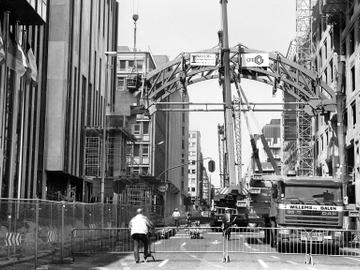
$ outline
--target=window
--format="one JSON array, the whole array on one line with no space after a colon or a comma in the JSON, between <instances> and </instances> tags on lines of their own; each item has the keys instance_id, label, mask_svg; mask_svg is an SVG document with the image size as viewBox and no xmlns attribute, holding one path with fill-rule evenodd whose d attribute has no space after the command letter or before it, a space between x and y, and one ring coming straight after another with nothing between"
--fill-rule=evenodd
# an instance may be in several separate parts
<instances>
[{"instance_id":1,"label":"window","mask_svg":"<svg viewBox=\"0 0 360 270\"><path fill-rule=\"evenodd\" d=\"M125 87L125 78L117 78L117 89L115 90L120 91L121 91L125 90L124 85Z\"/></svg>"},{"instance_id":2,"label":"window","mask_svg":"<svg viewBox=\"0 0 360 270\"><path fill-rule=\"evenodd\" d=\"M134 68L134 60L129 60L128 63L128 70L130 70Z\"/></svg>"},{"instance_id":3,"label":"window","mask_svg":"<svg viewBox=\"0 0 360 270\"><path fill-rule=\"evenodd\" d=\"M138 60L136 63L136 66L139 71L142 71L143 67L143 61L142 60Z\"/></svg>"},{"instance_id":4,"label":"window","mask_svg":"<svg viewBox=\"0 0 360 270\"><path fill-rule=\"evenodd\" d=\"M196 173L195 169L192 169L191 172L191 174L196 174Z\"/></svg>"},{"instance_id":5,"label":"window","mask_svg":"<svg viewBox=\"0 0 360 270\"><path fill-rule=\"evenodd\" d=\"M133 134L136 135L140 135L140 125L138 124L134 124L133 127Z\"/></svg>"},{"instance_id":6,"label":"window","mask_svg":"<svg viewBox=\"0 0 360 270\"><path fill-rule=\"evenodd\" d=\"M148 156L149 152L149 146L147 145L142 145L142 155L144 156Z\"/></svg>"},{"instance_id":7,"label":"window","mask_svg":"<svg viewBox=\"0 0 360 270\"><path fill-rule=\"evenodd\" d=\"M144 175L148 175L148 167L142 167L141 170L141 174Z\"/></svg>"},{"instance_id":8,"label":"window","mask_svg":"<svg viewBox=\"0 0 360 270\"><path fill-rule=\"evenodd\" d=\"M143 133L144 135L148 135L149 133L149 122L143 122Z\"/></svg>"},{"instance_id":9,"label":"window","mask_svg":"<svg viewBox=\"0 0 360 270\"><path fill-rule=\"evenodd\" d=\"M356 79L355 75L356 77L355 71L355 67L354 65L351 69L351 80L352 86L351 84L352 90L353 91L354 91L356 87Z\"/></svg>"},{"instance_id":10,"label":"window","mask_svg":"<svg viewBox=\"0 0 360 270\"><path fill-rule=\"evenodd\" d=\"M126 67L126 61L124 60L120 60L119 63L119 67L121 71L125 71Z\"/></svg>"},{"instance_id":11,"label":"window","mask_svg":"<svg viewBox=\"0 0 360 270\"><path fill-rule=\"evenodd\" d=\"M352 116L352 122L354 126L356 123L356 102L355 100L352 104L351 102Z\"/></svg>"},{"instance_id":12,"label":"window","mask_svg":"<svg viewBox=\"0 0 360 270\"><path fill-rule=\"evenodd\" d=\"M195 192L195 187L192 187L191 190L193 192Z\"/></svg>"},{"instance_id":13,"label":"window","mask_svg":"<svg viewBox=\"0 0 360 270\"><path fill-rule=\"evenodd\" d=\"M140 145L136 144L134 146L134 157L139 157L140 153Z\"/></svg>"}]
</instances>

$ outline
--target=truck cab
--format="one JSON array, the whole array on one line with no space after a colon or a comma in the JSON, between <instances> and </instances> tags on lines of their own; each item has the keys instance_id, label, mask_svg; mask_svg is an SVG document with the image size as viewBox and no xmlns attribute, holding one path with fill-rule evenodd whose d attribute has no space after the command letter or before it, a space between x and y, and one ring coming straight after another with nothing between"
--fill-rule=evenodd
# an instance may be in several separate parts
<instances>
[{"instance_id":1,"label":"truck cab","mask_svg":"<svg viewBox=\"0 0 360 270\"><path fill-rule=\"evenodd\" d=\"M336 253L342 244L344 238L342 230L344 211L344 206L342 198L342 183L336 179L319 177L308 177L304 176L299 177L284 178L283 180L278 181L273 193L272 207L276 205L277 215L276 213L277 233L277 247L280 252L287 246L297 246L300 244L304 244L308 245L310 243L327 247L331 246Z\"/></svg>"}]
</instances>

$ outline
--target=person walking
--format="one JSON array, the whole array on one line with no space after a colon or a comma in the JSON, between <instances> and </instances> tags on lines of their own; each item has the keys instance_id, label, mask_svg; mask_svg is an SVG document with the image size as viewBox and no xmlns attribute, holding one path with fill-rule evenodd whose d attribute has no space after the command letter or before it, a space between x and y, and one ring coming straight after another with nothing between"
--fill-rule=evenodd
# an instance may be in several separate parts
<instances>
[{"instance_id":1,"label":"person walking","mask_svg":"<svg viewBox=\"0 0 360 270\"><path fill-rule=\"evenodd\" d=\"M139 253L139 246L140 242L142 242L144 247L144 260L146 261L147 258L152 256L151 255L149 251L149 241L148 237L149 231L153 226L152 222L144 215L143 216L143 211L140 207L136 212L137 212L136 216L133 217L130 221L129 225L131 237L133 239L134 243L134 254L135 262L138 263L140 262Z\"/></svg>"},{"instance_id":2,"label":"person walking","mask_svg":"<svg viewBox=\"0 0 360 270\"><path fill-rule=\"evenodd\" d=\"M191 214L188 210L186 213L186 223L187 227L191 227Z\"/></svg>"},{"instance_id":3,"label":"person walking","mask_svg":"<svg viewBox=\"0 0 360 270\"><path fill-rule=\"evenodd\" d=\"M177 230L178 230L179 225L180 221L180 217L181 215L179 210L177 209L179 208L175 208L172 214L173 220L174 218L174 223Z\"/></svg>"},{"instance_id":4,"label":"person walking","mask_svg":"<svg viewBox=\"0 0 360 270\"><path fill-rule=\"evenodd\" d=\"M230 210L229 208L225 208L225 212L222 218L222 227L224 238L225 236L227 240L230 240L231 232L231 226L235 220L234 218L234 221L231 221L231 215Z\"/></svg>"}]
</instances>

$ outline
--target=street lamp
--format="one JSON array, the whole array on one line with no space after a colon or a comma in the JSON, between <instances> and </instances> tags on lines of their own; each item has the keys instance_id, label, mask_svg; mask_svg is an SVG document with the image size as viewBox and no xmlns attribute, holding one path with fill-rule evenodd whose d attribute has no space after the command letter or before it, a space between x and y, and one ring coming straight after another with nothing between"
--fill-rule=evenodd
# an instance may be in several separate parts
<instances>
[{"instance_id":1,"label":"street lamp","mask_svg":"<svg viewBox=\"0 0 360 270\"><path fill-rule=\"evenodd\" d=\"M164 202L163 200L164 208L164 223L165 221L166 214L165 208L166 210L167 193L167 185L169 184L169 181L166 180L162 181L161 180L161 176L168 172L177 168L179 168L192 163L193 161L189 161L191 162L182 163L178 165L171 167L165 170L158 174L155 178L161 181L162 184L162 185L166 186L163 190L164 190ZM213 159L210 157L206 157L201 159L195 160L195 162L204 161L202 160Z\"/></svg>"},{"instance_id":2,"label":"street lamp","mask_svg":"<svg viewBox=\"0 0 360 270\"><path fill-rule=\"evenodd\" d=\"M107 130L106 115L108 99L109 85L108 87L109 66L109 58L117 55L117 51L107 51L104 53L106 57L106 59L105 90L104 96L103 115L103 124L102 129L103 127L102 148L102 154L101 175L101 191L100 197L101 203L104 203L105 177L106 179L106 140Z\"/></svg>"}]
</instances>

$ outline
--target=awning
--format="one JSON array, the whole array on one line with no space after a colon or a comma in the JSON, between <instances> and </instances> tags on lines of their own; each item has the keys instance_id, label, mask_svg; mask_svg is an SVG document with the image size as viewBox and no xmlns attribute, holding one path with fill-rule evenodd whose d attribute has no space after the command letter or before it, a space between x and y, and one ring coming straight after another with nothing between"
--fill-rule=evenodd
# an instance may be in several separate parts
<instances>
[{"instance_id":1,"label":"awning","mask_svg":"<svg viewBox=\"0 0 360 270\"><path fill-rule=\"evenodd\" d=\"M24 0L1 0L0 3L0 9L2 12L9 11L10 13L10 20L13 24L14 23L18 20L20 25L41 25L45 24L45 22L42 18L37 12L30 4L28 1Z\"/></svg>"}]
</instances>

